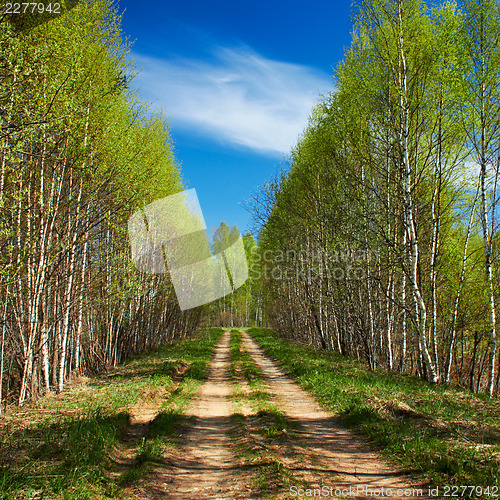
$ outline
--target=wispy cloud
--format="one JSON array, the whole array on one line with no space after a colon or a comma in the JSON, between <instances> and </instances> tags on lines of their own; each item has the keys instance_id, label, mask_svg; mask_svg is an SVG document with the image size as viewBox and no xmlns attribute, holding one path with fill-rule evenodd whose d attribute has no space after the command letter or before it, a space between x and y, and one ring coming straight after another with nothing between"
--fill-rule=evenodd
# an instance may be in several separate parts
<instances>
[{"instance_id":1,"label":"wispy cloud","mask_svg":"<svg viewBox=\"0 0 500 500\"><path fill-rule=\"evenodd\" d=\"M137 69L143 68L136 81L143 94L154 106L163 110L173 126L187 127L232 143L267 153L287 153L305 126L313 105L320 93L328 91L331 87L329 76L309 67L267 59L245 47L241 48L219 48L214 51L214 58L210 61L187 59L166 60L133 53Z\"/></svg>"}]
</instances>

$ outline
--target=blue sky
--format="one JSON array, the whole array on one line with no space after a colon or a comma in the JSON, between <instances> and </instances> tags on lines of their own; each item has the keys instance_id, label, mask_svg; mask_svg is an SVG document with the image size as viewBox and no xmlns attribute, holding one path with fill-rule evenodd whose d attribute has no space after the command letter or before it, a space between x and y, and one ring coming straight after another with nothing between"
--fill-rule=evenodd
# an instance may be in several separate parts
<instances>
[{"instance_id":1,"label":"blue sky","mask_svg":"<svg viewBox=\"0 0 500 500\"><path fill-rule=\"evenodd\" d=\"M139 72L133 85L143 99L152 103L152 110L162 110L168 121L176 159L181 165L184 182L188 188L195 188L208 226L217 225L224 221L231 225L236 224L242 233L252 228L251 216L242 205L277 172L305 125L318 96L333 89L332 70L343 57L344 49L350 42L350 4L321 1L306 2L273 0L248 2L228 1L174 1L162 2L119 0L119 10L124 12L122 20L123 35L134 42L131 55Z\"/></svg>"}]
</instances>

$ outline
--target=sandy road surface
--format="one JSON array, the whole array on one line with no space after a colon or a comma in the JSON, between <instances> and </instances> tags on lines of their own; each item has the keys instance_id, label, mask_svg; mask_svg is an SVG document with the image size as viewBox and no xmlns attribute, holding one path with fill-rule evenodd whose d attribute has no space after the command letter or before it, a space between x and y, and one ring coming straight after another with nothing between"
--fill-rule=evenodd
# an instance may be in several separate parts
<instances>
[{"instance_id":1,"label":"sandy road surface","mask_svg":"<svg viewBox=\"0 0 500 500\"><path fill-rule=\"evenodd\" d=\"M230 400L232 385L230 374L230 331L225 331L215 350L206 383L202 387L198 395L191 403L186 413L192 420L192 424L183 437L184 441L179 451L166 458L163 466L157 467L134 492L139 499L229 499L252 498L251 487L252 471L239 469L231 451L231 443L228 432L231 427L231 416L236 407ZM426 497L409 494L410 481L392 468L351 433L342 427L307 393L281 371L277 364L266 356L256 343L246 332L242 332L242 346L253 358L264 374L266 385L276 405L290 417L300 423L303 430L300 440L301 465L294 469L294 473L316 487L323 485L337 489L349 489L352 493L340 498L382 498L377 492L390 490L391 494L385 498L413 499ZM300 498L288 492L282 492L278 498ZM335 495L328 498L339 498Z\"/></svg>"},{"instance_id":2,"label":"sandy road surface","mask_svg":"<svg viewBox=\"0 0 500 500\"><path fill-rule=\"evenodd\" d=\"M309 455L314 466L303 468L302 472L309 472L308 479L321 473L324 484L335 489L345 489L351 487L351 491L359 492L354 498L374 498L374 491L390 490L393 498L423 498L417 491L413 494L410 481L385 462L348 430L339 425L314 399L295 382L285 375L275 362L268 358L249 334L242 331L242 346L252 357L263 372L268 390L273 396L275 404L290 417L299 422L305 431L302 440L306 448L304 452ZM426 489L420 486L415 488L421 488L425 494ZM399 489L401 494L397 495Z\"/></svg>"}]
</instances>

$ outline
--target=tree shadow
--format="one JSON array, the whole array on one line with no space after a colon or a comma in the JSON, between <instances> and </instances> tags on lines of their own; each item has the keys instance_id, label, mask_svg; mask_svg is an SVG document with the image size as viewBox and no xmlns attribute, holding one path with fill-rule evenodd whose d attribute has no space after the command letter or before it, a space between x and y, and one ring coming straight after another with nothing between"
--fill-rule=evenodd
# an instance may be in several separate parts
<instances>
[{"instance_id":1,"label":"tree shadow","mask_svg":"<svg viewBox=\"0 0 500 500\"><path fill-rule=\"evenodd\" d=\"M0 449L0 498L17 498L16 493L29 490L49 492L56 494L69 489L79 489L95 481L105 487L112 486L105 474L110 449L125 435L130 415L124 412L113 415L103 415L99 410L71 418L62 418L56 422L41 422L30 428L20 429L1 437L2 445Z\"/></svg>"}]
</instances>

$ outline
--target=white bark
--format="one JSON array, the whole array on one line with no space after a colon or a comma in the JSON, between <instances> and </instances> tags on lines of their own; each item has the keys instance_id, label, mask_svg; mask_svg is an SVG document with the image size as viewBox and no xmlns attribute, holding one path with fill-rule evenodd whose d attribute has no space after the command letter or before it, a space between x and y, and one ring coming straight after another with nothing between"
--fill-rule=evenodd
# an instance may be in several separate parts
<instances>
[{"instance_id":1,"label":"white bark","mask_svg":"<svg viewBox=\"0 0 500 500\"><path fill-rule=\"evenodd\" d=\"M409 282L416 308L416 316L415 320L419 344L421 348L421 354L426 365L429 379L433 382L437 382L438 378L435 368L429 353L425 336L427 315L426 306L418 282L419 249L414 212L412 187L412 171L410 162L408 140L410 131L408 94L407 85L408 74L406 59L403 25L403 11L402 0L398 0L399 44L399 50L400 70L399 74L400 82L400 103L401 123L399 140L403 157L402 161L403 177L404 199L406 211L406 230L410 247L409 252Z\"/></svg>"}]
</instances>

